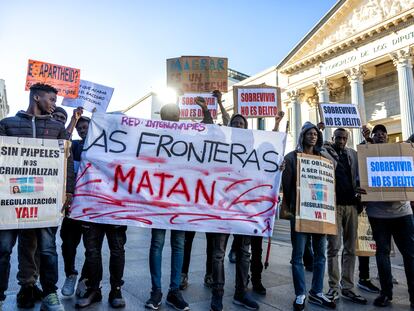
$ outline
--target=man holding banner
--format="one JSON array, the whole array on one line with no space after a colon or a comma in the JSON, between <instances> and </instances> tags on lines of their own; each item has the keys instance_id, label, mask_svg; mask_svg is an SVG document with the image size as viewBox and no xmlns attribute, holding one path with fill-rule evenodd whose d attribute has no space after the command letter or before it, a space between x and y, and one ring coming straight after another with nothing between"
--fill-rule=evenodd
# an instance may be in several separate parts
<instances>
[{"instance_id":1,"label":"man holding banner","mask_svg":"<svg viewBox=\"0 0 414 311\"><path fill-rule=\"evenodd\" d=\"M312 287L308 295L310 303L333 309L336 307L335 302L327 297L323 294L323 283L325 267L326 235L324 234L300 232L296 229L296 222L300 221L297 204L298 192L300 188L298 177L303 175L304 171L298 172L299 154L324 157L330 159L330 156L322 149L323 141L322 134L316 126L307 121L303 126L298 141L296 149L285 156L286 165L282 179L284 205L286 205L291 217L292 243L292 273L296 297L293 303L293 307L295 311L305 310L306 291L305 278L303 263L303 255L306 241L309 235L311 235L314 254ZM316 191L311 197L321 202L327 194L326 192ZM308 168L306 171L318 173L317 163L321 163L321 160L315 161L312 168ZM315 211L315 215L319 216L321 213ZM314 209L310 206L305 209ZM312 222L317 224L317 221ZM326 176L331 178L333 176Z\"/></svg>"},{"instance_id":2,"label":"man holding banner","mask_svg":"<svg viewBox=\"0 0 414 311\"><path fill-rule=\"evenodd\" d=\"M380 294L374 301L374 305L380 307L388 306L391 302L393 297L393 287L390 258L391 244L391 236L403 257L411 308L414 308L414 228L413 213L409 201L383 201L375 202L371 201L366 203L366 209L373 232L373 237L376 243L376 258L381 288ZM380 184L383 188L390 185L387 180L395 176L402 167L397 165L404 162L407 166L405 170L404 176L409 176L412 165L407 165L408 161L403 162L399 161L397 157L376 156L371 158L360 159L360 162L373 163L370 165L365 165L367 171L372 174L380 175ZM372 137L369 137L369 130L365 127L363 134L367 141L371 141L374 144L386 144L388 140L387 130L385 126L381 124L377 124L372 131ZM377 187L372 182L368 181L368 187ZM404 161L410 158L404 157ZM390 157L392 161L388 161ZM375 162L371 162L372 158Z\"/></svg>"},{"instance_id":3,"label":"man holding banner","mask_svg":"<svg viewBox=\"0 0 414 311\"><path fill-rule=\"evenodd\" d=\"M10 256L18 235L19 237L19 274L23 269L25 275L31 276L23 286L17 296L17 306L24 308L33 308L38 290L35 285L36 279L36 270L35 255L37 248L40 254L40 282L42 286L43 294L41 309L48 311L59 311L64 310L56 293L58 277L58 259L56 251L55 237L58 227L47 227L45 228L0 230L0 281L0 302L5 299L4 293L7 289L10 270ZM50 139L67 139L67 132L61 123L52 119L51 114L55 108L57 90L52 86L38 83L31 86L30 91L30 103L26 112L22 111L18 112L16 116L7 118L0 121L0 136L28 137ZM67 195L65 206L70 205L71 200L74 189L73 162L71 156L68 160L66 190Z\"/></svg>"}]
</instances>

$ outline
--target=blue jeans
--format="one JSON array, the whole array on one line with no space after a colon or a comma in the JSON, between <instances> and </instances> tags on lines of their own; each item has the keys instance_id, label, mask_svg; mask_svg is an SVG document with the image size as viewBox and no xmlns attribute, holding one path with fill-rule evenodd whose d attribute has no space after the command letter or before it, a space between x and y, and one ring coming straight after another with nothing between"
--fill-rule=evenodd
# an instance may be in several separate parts
<instances>
[{"instance_id":1,"label":"blue jeans","mask_svg":"<svg viewBox=\"0 0 414 311\"><path fill-rule=\"evenodd\" d=\"M151 245L150 248L149 259L152 287L152 291L161 291L161 277L162 255L163 248L165 240L165 236L166 230L162 229L152 229ZM172 253L171 258L170 290L175 290L179 289L182 268L184 255L184 250L185 232L183 231L171 230L171 237L170 241Z\"/></svg>"},{"instance_id":2,"label":"blue jeans","mask_svg":"<svg viewBox=\"0 0 414 311\"><path fill-rule=\"evenodd\" d=\"M8 287L8 283L10 272L10 259L13 248L16 242L19 230L0 230L0 289L0 301L2 301L6 298L4 294Z\"/></svg>"},{"instance_id":3,"label":"blue jeans","mask_svg":"<svg viewBox=\"0 0 414 311\"><path fill-rule=\"evenodd\" d=\"M294 283L295 293L296 296L302 295L306 295L305 275L303 261L303 256L307 239L310 235L312 239L312 246L314 254L313 265L313 276L312 280L311 291L315 293L321 293L323 290L323 282L325 269L326 255L326 235L318 234L303 233L295 231L295 222L291 220L292 240L292 274Z\"/></svg>"}]
</instances>

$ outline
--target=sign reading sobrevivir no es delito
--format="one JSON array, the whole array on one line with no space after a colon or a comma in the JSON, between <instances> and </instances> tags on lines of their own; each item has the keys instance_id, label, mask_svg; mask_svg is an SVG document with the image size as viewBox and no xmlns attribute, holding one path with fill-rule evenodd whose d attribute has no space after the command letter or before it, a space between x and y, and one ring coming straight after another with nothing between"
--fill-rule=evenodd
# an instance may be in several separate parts
<instances>
[{"instance_id":1,"label":"sign reading sobrevivir no es delito","mask_svg":"<svg viewBox=\"0 0 414 311\"><path fill-rule=\"evenodd\" d=\"M278 110L278 106L280 106L280 92L278 88L270 86L262 85L258 85L256 86L233 86L233 96L235 111L236 111L246 117L272 117L276 116Z\"/></svg>"},{"instance_id":2,"label":"sign reading sobrevivir no es delito","mask_svg":"<svg viewBox=\"0 0 414 311\"><path fill-rule=\"evenodd\" d=\"M358 128L362 127L358 106L351 104L324 103L323 102L320 106L320 111L322 122L324 122L326 127L345 128Z\"/></svg>"},{"instance_id":3,"label":"sign reading sobrevivir no es delito","mask_svg":"<svg viewBox=\"0 0 414 311\"><path fill-rule=\"evenodd\" d=\"M217 98L210 93L187 93L179 97L180 120L191 119L195 120L196 119L203 119L203 112L200 106L195 101L196 97L203 97L205 100L208 108L211 114L212 118L217 118Z\"/></svg>"}]
</instances>

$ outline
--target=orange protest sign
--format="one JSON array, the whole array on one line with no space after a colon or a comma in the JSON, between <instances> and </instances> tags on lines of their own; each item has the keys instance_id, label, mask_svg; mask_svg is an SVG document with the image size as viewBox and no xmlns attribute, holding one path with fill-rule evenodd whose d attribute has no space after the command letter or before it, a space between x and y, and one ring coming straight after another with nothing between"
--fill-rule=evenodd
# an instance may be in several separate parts
<instances>
[{"instance_id":1,"label":"orange protest sign","mask_svg":"<svg viewBox=\"0 0 414 311\"><path fill-rule=\"evenodd\" d=\"M79 89L80 79L80 69L73 68L44 62L32 60L29 59L27 73L25 88L26 91L30 89L31 86L37 83L41 83L48 84L54 87L58 90L58 95L68 98L77 98Z\"/></svg>"}]
</instances>

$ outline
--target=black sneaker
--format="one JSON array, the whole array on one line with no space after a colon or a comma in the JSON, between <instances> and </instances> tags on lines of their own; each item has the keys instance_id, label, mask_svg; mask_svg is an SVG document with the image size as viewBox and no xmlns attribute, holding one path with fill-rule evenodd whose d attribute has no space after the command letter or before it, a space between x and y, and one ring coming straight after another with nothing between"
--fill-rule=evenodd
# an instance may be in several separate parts
<instances>
[{"instance_id":1,"label":"black sneaker","mask_svg":"<svg viewBox=\"0 0 414 311\"><path fill-rule=\"evenodd\" d=\"M297 296L293 303L293 310L296 311L301 311L305 309L305 305L306 297L305 295L299 295L301 296Z\"/></svg>"},{"instance_id":2,"label":"black sneaker","mask_svg":"<svg viewBox=\"0 0 414 311\"><path fill-rule=\"evenodd\" d=\"M84 297L82 298L78 298L76 301L75 307L78 308L84 308L89 306L94 303L99 302L102 300L102 296L101 291L100 289L88 289Z\"/></svg>"},{"instance_id":3,"label":"black sneaker","mask_svg":"<svg viewBox=\"0 0 414 311\"><path fill-rule=\"evenodd\" d=\"M146 308L154 310L158 310L158 309L160 306L161 305L162 293L161 291L152 291L151 294L150 298L147 301L145 305Z\"/></svg>"},{"instance_id":4,"label":"black sneaker","mask_svg":"<svg viewBox=\"0 0 414 311\"><path fill-rule=\"evenodd\" d=\"M234 295L233 302L234 304L242 306L250 310L258 310L259 308L259 307L258 303L251 298L249 296L247 293L242 294L244 295Z\"/></svg>"},{"instance_id":5,"label":"black sneaker","mask_svg":"<svg viewBox=\"0 0 414 311\"><path fill-rule=\"evenodd\" d=\"M258 280L260 281L252 282L252 288L254 292L260 295L266 295L266 289L263 285L261 281L262 280Z\"/></svg>"},{"instance_id":6,"label":"black sneaker","mask_svg":"<svg viewBox=\"0 0 414 311\"><path fill-rule=\"evenodd\" d=\"M213 295L212 294L211 302L210 311L223 311L223 307L222 298L221 296Z\"/></svg>"},{"instance_id":7,"label":"black sneaker","mask_svg":"<svg viewBox=\"0 0 414 311\"><path fill-rule=\"evenodd\" d=\"M317 294L311 291L309 291L308 299L310 303L321 306L327 308L331 309L335 309L336 308L336 304L335 301L331 300L328 298L322 293L317 293Z\"/></svg>"},{"instance_id":8,"label":"black sneaker","mask_svg":"<svg viewBox=\"0 0 414 311\"><path fill-rule=\"evenodd\" d=\"M339 299L339 293L336 289L330 288L328 292L324 295L330 300L335 301Z\"/></svg>"},{"instance_id":9,"label":"black sneaker","mask_svg":"<svg viewBox=\"0 0 414 311\"><path fill-rule=\"evenodd\" d=\"M392 301L392 297L389 297L383 294L381 294L374 300L373 304L378 307L385 307L389 305L390 305L391 301Z\"/></svg>"},{"instance_id":10,"label":"black sneaker","mask_svg":"<svg viewBox=\"0 0 414 311\"><path fill-rule=\"evenodd\" d=\"M342 296L343 297L355 303L362 304L364 305L367 304L367 299L355 293L351 290L342 290L341 294Z\"/></svg>"},{"instance_id":11,"label":"black sneaker","mask_svg":"<svg viewBox=\"0 0 414 311\"><path fill-rule=\"evenodd\" d=\"M34 285L33 286L33 297L35 301L41 301L43 298L43 292L36 284Z\"/></svg>"},{"instance_id":12,"label":"black sneaker","mask_svg":"<svg viewBox=\"0 0 414 311\"><path fill-rule=\"evenodd\" d=\"M212 288L213 284L213 279L211 274L206 274L204 278L204 286L208 288Z\"/></svg>"},{"instance_id":13,"label":"black sneaker","mask_svg":"<svg viewBox=\"0 0 414 311\"><path fill-rule=\"evenodd\" d=\"M190 310L188 303L184 300L179 290L170 290L168 293L166 301L166 303L177 310L181 311L185 311Z\"/></svg>"},{"instance_id":14,"label":"black sneaker","mask_svg":"<svg viewBox=\"0 0 414 311\"><path fill-rule=\"evenodd\" d=\"M126 304L124 298L122 297L121 288L119 287L117 287L113 289L112 288L109 294L108 301L110 305L114 308L124 308Z\"/></svg>"},{"instance_id":15,"label":"black sneaker","mask_svg":"<svg viewBox=\"0 0 414 311\"><path fill-rule=\"evenodd\" d=\"M189 284L188 283L188 275L185 273L181 273L181 281L179 286L180 290L183 290L187 288Z\"/></svg>"},{"instance_id":16,"label":"black sneaker","mask_svg":"<svg viewBox=\"0 0 414 311\"><path fill-rule=\"evenodd\" d=\"M368 292L373 293L378 293L380 292L379 288L372 283L370 279L360 279L357 284L357 287Z\"/></svg>"},{"instance_id":17,"label":"black sneaker","mask_svg":"<svg viewBox=\"0 0 414 311\"><path fill-rule=\"evenodd\" d=\"M17 305L20 308L28 309L34 307L36 300L34 297L34 286L22 286L16 297Z\"/></svg>"}]
</instances>

